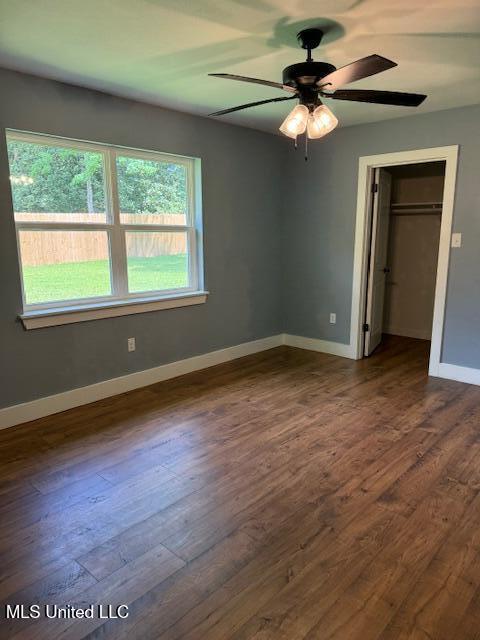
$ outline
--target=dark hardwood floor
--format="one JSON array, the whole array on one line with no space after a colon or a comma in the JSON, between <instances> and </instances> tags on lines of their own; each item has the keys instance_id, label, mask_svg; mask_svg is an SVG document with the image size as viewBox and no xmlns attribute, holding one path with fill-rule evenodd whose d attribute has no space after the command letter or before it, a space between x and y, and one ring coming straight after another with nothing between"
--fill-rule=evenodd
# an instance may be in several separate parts
<instances>
[{"instance_id":1,"label":"dark hardwood floor","mask_svg":"<svg viewBox=\"0 0 480 640\"><path fill-rule=\"evenodd\" d=\"M97 638L221 640L227 639L448 640L480 640L480 388L427 377L427 342L389 337L374 356L360 362L283 347L0 432L0 587L2 638L66 639ZM5 604L130 605L127 619L5 619Z\"/></svg>"}]
</instances>

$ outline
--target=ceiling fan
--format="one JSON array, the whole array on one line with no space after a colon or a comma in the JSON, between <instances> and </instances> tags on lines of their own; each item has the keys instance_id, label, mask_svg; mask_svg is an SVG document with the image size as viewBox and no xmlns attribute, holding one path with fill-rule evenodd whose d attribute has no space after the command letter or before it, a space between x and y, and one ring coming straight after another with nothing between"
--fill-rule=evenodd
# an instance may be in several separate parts
<instances>
[{"instance_id":1,"label":"ceiling fan","mask_svg":"<svg viewBox=\"0 0 480 640\"><path fill-rule=\"evenodd\" d=\"M308 52L306 61L287 66L283 71L283 83L224 73L213 73L208 75L221 78L259 84L280 89L289 92L290 96L273 98L250 103L218 111L209 115L218 116L264 104L297 99L299 102L290 113L279 128L282 133L296 140L297 136L306 133L306 140L320 138L332 131L338 125L338 120L328 107L322 103L321 98L413 107L419 106L427 96L420 94L359 89L342 89L343 85L371 76L397 66L395 62L378 55L367 56L338 69L329 63L314 61L310 52L321 43L324 32L317 28L308 28L299 32L297 38L302 47Z\"/></svg>"}]
</instances>

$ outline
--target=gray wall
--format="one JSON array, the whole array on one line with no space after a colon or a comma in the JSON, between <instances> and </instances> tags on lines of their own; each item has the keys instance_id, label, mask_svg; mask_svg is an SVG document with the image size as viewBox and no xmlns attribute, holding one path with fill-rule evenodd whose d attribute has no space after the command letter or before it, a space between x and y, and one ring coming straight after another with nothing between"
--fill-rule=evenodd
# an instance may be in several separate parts
<instances>
[{"instance_id":1,"label":"gray wall","mask_svg":"<svg viewBox=\"0 0 480 640\"><path fill-rule=\"evenodd\" d=\"M281 329L278 215L281 195L277 187L281 183L282 155L287 149L280 138L255 131L159 108L0 69L0 275L0 406L6 406L89 384L212 350L279 333ZM24 331L16 316L21 312L21 296L4 133L6 127L194 156L202 158L206 287L212 292L206 304L197 306L29 331ZM136 353L127 353L126 339L131 336L137 337Z\"/></svg>"},{"instance_id":2,"label":"gray wall","mask_svg":"<svg viewBox=\"0 0 480 640\"><path fill-rule=\"evenodd\" d=\"M453 229L463 232L463 249L452 252L448 291L443 362L480 368L480 215L479 208L480 106L341 129L325 140L311 143L309 163L283 138L0 69L0 356L0 408L206 352L285 331L294 334L348 343L349 337L358 157L362 155L460 143L461 148ZM206 287L212 292L205 305L69 325L25 332L16 318L21 311L21 294L4 133L6 127L202 157ZM132 335L137 339L137 352L128 354L125 340ZM331 311L337 312L337 325L329 325L328 316Z\"/></svg>"},{"instance_id":3,"label":"gray wall","mask_svg":"<svg viewBox=\"0 0 480 640\"><path fill-rule=\"evenodd\" d=\"M480 369L480 183L479 179L480 137L480 105L341 129L325 139L311 144L308 163L304 162L302 154L292 152L289 157L289 185L283 213L282 233L283 251L283 273L282 286L285 329L288 333L346 343L349 339L358 162L360 156L430 147L459 144L460 150L453 229L463 233L463 247L451 252L442 361ZM329 312L337 312L337 325L329 325Z\"/></svg>"}]
</instances>

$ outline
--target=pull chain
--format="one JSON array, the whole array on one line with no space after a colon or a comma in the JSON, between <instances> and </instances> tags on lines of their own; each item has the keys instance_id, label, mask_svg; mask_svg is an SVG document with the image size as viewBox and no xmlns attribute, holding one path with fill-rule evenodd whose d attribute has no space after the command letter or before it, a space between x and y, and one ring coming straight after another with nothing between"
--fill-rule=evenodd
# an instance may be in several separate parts
<instances>
[{"instance_id":1,"label":"pull chain","mask_svg":"<svg viewBox=\"0 0 480 640\"><path fill-rule=\"evenodd\" d=\"M306 131L305 133L305 162L309 161L308 160L308 136Z\"/></svg>"}]
</instances>

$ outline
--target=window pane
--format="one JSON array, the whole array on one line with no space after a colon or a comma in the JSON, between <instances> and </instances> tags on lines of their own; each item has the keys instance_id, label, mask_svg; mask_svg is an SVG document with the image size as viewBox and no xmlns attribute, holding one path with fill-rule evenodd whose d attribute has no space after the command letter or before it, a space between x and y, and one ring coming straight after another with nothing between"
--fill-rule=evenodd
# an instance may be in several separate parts
<instances>
[{"instance_id":1,"label":"window pane","mask_svg":"<svg viewBox=\"0 0 480 640\"><path fill-rule=\"evenodd\" d=\"M101 153L20 141L8 138L8 153L10 169L10 177L15 217L16 221L106 223L106 215L103 158Z\"/></svg>"},{"instance_id":2,"label":"window pane","mask_svg":"<svg viewBox=\"0 0 480 640\"><path fill-rule=\"evenodd\" d=\"M24 289L26 303L31 304L111 295L111 285L108 235L106 231L55 231L19 230L19 237Z\"/></svg>"},{"instance_id":3,"label":"window pane","mask_svg":"<svg viewBox=\"0 0 480 640\"><path fill-rule=\"evenodd\" d=\"M187 221L187 173L184 165L153 160L148 160L125 156L117 156L116 160L118 189L120 209L120 219L123 224L152 224L185 225Z\"/></svg>"},{"instance_id":4,"label":"window pane","mask_svg":"<svg viewBox=\"0 0 480 640\"><path fill-rule=\"evenodd\" d=\"M140 292L164 290L183 288L189 286L187 239L187 232L126 232L126 239L128 275L129 292Z\"/></svg>"}]
</instances>

